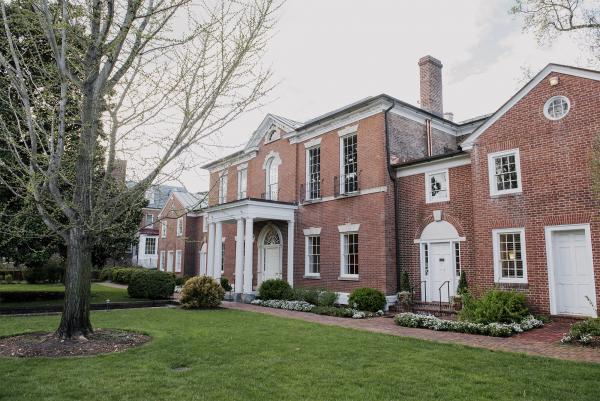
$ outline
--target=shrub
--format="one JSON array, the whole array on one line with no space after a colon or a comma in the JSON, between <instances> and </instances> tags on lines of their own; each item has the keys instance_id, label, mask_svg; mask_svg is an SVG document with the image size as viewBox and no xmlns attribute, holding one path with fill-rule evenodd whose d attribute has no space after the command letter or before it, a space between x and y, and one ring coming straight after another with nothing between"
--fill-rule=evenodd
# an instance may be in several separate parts
<instances>
[{"instance_id":1,"label":"shrub","mask_svg":"<svg viewBox=\"0 0 600 401\"><path fill-rule=\"evenodd\" d=\"M318 306L325 307L332 307L337 303L338 299L338 295L336 292L325 290L324 290L320 292L318 302Z\"/></svg>"},{"instance_id":2,"label":"shrub","mask_svg":"<svg viewBox=\"0 0 600 401\"><path fill-rule=\"evenodd\" d=\"M146 269L138 267L123 267L121 268L113 268L112 273L112 281L121 284L130 284L130 279L131 281L132 274Z\"/></svg>"},{"instance_id":3,"label":"shrub","mask_svg":"<svg viewBox=\"0 0 600 401\"><path fill-rule=\"evenodd\" d=\"M129 296L133 298L156 299L168 299L174 293L175 281L172 274L156 270L134 269L135 271L130 273L128 292Z\"/></svg>"},{"instance_id":4,"label":"shrub","mask_svg":"<svg viewBox=\"0 0 600 401\"><path fill-rule=\"evenodd\" d=\"M564 343L569 343L573 342L588 345L595 344L600 344L600 318L592 318L575 323L572 325L568 333L564 335L563 339L561 341Z\"/></svg>"},{"instance_id":5,"label":"shrub","mask_svg":"<svg viewBox=\"0 0 600 401\"><path fill-rule=\"evenodd\" d=\"M457 295L462 296L466 293L468 292L468 286L466 278L466 274L463 270L461 272L457 288Z\"/></svg>"},{"instance_id":6,"label":"shrub","mask_svg":"<svg viewBox=\"0 0 600 401\"><path fill-rule=\"evenodd\" d=\"M35 266L29 267L24 271L24 277L26 281L30 284L34 284L41 283L45 282L48 278L47 270L42 266Z\"/></svg>"},{"instance_id":7,"label":"shrub","mask_svg":"<svg viewBox=\"0 0 600 401\"><path fill-rule=\"evenodd\" d=\"M214 308L219 306L224 297L225 291L221 285L217 281L210 277L206 276L198 276L189 279L184 286L181 293L181 301L182 307L187 309L200 308Z\"/></svg>"},{"instance_id":8,"label":"shrub","mask_svg":"<svg viewBox=\"0 0 600 401\"><path fill-rule=\"evenodd\" d=\"M311 312L321 315L324 315L338 317L352 317L356 311L351 308L348 308L328 306L318 306L313 308Z\"/></svg>"},{"instance_id":9,"label":"shrub","mask_svg":"<svg viewBox=\"0 0 600 401\"><path fill-rule=\"evenodd\" d=\"M102 281L112 281L112 277L113 267L104 267L100 272L99 279Z\"/></svg>"},{"instance_id":10,"label":"shrub","mask_svg":"<svg viewBox=\"0 0 600 401\"><path fill-rule=\"evenodd\" d=\"M410 279L408 274L406 271L402 271L400 277L400 291L398 292L411 292L411 288Z\"/></svg>"},{"instance_id":11,"label":"shrub","mask_svg":"<svg viewBox=\"0 0 600 401\"><path fill-rule=\"evenodd\" d=\"M307 287L305 288L293 288L292 293L291 299L299 301L303 301L314 305L318 305L320 292L321 292L318 288Z\"/></svg>"},{"instance_id":12,"label":"shrub","mask_svg":"<svg viewBox=\"0 0 600 401\"><path fill-rule=\"evenodd\" d=\"M11 284L13 282L13 278L12 274L7 274L4 276L4 280L5 280L7 284Z\"/></svg>"},{"instance_id":13,"label":"shrub","mask_svg":"<svg viewBox=\"0 0 600 401\"><path fill-rule=\"evenodd\" d=\"M57 254L53 254L48 260L43 268L46 270L47 280L52 283L64 282L63 281L65 270L65 259L61 256Z\"/></svg>"},{"instance_id":14,"label":"shrub","mask_svg":"<svg viewBox=\"0 0 600 401\"><path fill-rule=\"evenodd\" d=\"M188 276L175 276L175 282L177 286L182 286L192 277Z\"/></svg>"},{"instance_id":15,"label":"shrub","mask_svg":"<svg viewBox=\"0 0 600 401\"><path fill-rule=\"evenodd\" d=\"M230 285L229 280L225 277L221 277L220 280L220 284L223 289L228 292L232 290L232 286Z\"/></svg>"},{"instance_id":16,"label":"shrub","mask_svg":"<svg viewBox=\"0 0 600 401\"><path fill-rule=\"evenodd\" d=\"M464 296L463 304L463 308L459 314L460 319L484 324L493 323L516 323L520 322L530 314L525 302L525 297L523 293L512 291L490 290L484 294L482 298L478 300L473 298L469 295Z\"/></svg>"},{"instance_id":17,"label":"shrub","mask_svg":"<svg viewBox=\"0 0 600 401\"><path fill-rule=\"evenodd\" d=\"M369 288L359 288L352 292L349 298L349 305L356 309L373 312L376 312L383 309L386 304L386 299L382 292L375 289Z\"/></svg>"},{"instance_id":18,"label":"shrub","mask_svg":"<svg viewBox=\"0 0 600 401\"><path fill-rule=\"evenodd\" d=\"M263 300L289 300L293 295L292 289L288 283L280 279L270 279L263 282L260 286L258 290L259 298Z\"/></svg>"}]
</instances>

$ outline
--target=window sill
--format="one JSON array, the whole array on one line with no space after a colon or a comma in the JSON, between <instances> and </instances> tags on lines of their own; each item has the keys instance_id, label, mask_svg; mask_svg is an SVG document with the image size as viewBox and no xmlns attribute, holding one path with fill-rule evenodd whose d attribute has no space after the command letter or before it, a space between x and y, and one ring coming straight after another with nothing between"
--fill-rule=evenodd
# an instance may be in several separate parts
<instances>
[{"instance_id":1,"label":"window sill","mask_svg":"<svg viewBox=\"0 0 600 401\"><path fill-rule=\"evenodd\" d=\"M499 192L495 193L490 193L490 197L493 198L498 198L511 196L515 196L522 195L522 190L518 190L520 191Z\"/></svg>"},{"instance_id":2,"label":"window sill","mask_svg":"<svg viewBox=\"0 0 600 401\"><path fill-rule=\"evenodd\" d=\"M320 273L319 275L313 274L315 275L304 275L303 278L306 279L310 279L317 280L321 279Z\"/></svg>"},{"instance_id":3,"label":"window sill","mask_svg":"<svg viewBox=\"0 0 600 401\"><path fill-rule=\"evenodd\" d=\"M359 281L359 277L358 275L355 275L351 276L340 276L339 275L338 280L343 281Z\"/></svg>"},{"instance_id":4,"label":"window sill","mask_svg":"<svg viewBox=\"0 0 600 401\"><path fill-rule=\"evenodd\" d=\"M528 286L528 282L520 281L499 281L501 282L496 281L495 284L499 289L528 289L529 285Z\"/></svg>"}]
</instances>

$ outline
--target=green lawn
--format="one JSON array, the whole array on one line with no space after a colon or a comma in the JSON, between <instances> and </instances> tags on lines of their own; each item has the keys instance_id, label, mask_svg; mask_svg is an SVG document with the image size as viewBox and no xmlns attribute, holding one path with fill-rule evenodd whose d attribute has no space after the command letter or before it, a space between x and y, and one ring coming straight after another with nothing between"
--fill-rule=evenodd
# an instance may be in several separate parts
<instances>
[{"instance_id":1,"label":"green lawn","mask_svg":"<svg viewBox=\"0 0 600 401\"><path fill-rule=\"evenodd\" d=\"M193 400L438 400L598 400L600 392L600 365L583 364L449 345L320 325L259 314L228 310L206 311L190 311L168 308L93 312L93 321L96 327L141 330L154 336L151 343L120 354L66 359L22 359L0 358L0 400ZM52 330L58 323L59 316L0 317L0 336L27 331Z\"/></svg>"},{"instance_id":2,"label":"green lawn","mask_svg":"<svg viewBox=\"0 0 600 401\"><path fill-rule=\"evenodd\" d=\"M112 302L137 301L129 297L126 289L116 288L109 287L98 283L92 283L91 291L92 289L91 303L104 303L108 298ZM0 291L64 291L64 285L60 284L0 284ZM23 302L0 302L0 308L19 306L25 307L34 306L62 305L64 300L47 300L45 301Z\"/></svg>"}]
</instances>

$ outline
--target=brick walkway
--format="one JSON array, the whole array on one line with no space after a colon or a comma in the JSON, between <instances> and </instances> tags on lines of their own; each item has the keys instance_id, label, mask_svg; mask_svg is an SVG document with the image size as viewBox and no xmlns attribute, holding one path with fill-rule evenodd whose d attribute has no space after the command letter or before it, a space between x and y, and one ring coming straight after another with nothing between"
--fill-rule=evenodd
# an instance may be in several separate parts
<instances>
[{"instance_id":1,"label":"brick walkway","mask_svg":"<svg viewBox=\"0 0 600 401\"><path fill-rule=\"evenodd\" d=\"M541 328L507 338L501 338L450 332L441 332L423 329L408 328L397 326L391 318L354 319L325 316L308 313L269 308L246 304L230 302L222 302L225 308L261 313L280 317L296 319L311 322L393 335L484 348L503 351L525 353L531 355L542 356L570 360L600 363L600 349L560 344L560 340L569 327L569 323L561 322L555 322L548 324Z\"/></svg>"}]
</instances>

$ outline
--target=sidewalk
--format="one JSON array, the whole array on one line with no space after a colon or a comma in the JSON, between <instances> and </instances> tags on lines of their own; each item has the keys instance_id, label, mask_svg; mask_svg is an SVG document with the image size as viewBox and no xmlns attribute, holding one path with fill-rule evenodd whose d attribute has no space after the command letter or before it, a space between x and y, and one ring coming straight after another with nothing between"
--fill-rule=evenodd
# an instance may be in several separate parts
<instances>
[{"instance_id":1,"label":"sidewalk","mask_svg":"<svg viewBox=\"0 0 600 401\"><path fill-rule=\"evenodd\" d=\"M492 350L523 353L531 355L548 357L575 361L600 363L600 349L571 345L560 344L560 340L570 325L563 322L555 322L548 324L541 328L507 338L492 337L459 333L400 327L394 323L393 319L384 317L380 318L360 319L340 318L307 313L262 307L248 304L229 302L223 302L224 308L261 313L285 318L289 318L322 324L329 325L419 339L484 348Z\"/></svg>"}]
</instances>

